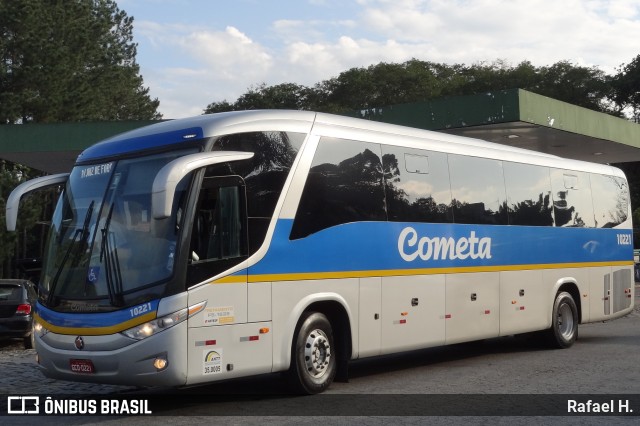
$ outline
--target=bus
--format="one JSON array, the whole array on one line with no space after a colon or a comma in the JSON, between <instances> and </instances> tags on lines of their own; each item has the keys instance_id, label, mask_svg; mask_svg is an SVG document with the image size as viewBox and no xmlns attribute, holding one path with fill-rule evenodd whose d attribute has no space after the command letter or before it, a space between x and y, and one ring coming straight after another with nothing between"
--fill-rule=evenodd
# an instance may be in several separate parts
<instances>
[{"instance_id":1,"label":"bus","mask_svg":"<svg viewBox=\"0 0 640 426\"><path fill-rule=\"evenodd\" d=\"M47 176L22 183L12 193L6 205L7 228L15 229L21 197L32 191L52 185L64 186L51 221L35 315L35 343L39 368L49 378L134 386L183 386L282 371L298 391L309 394L322 392L335 380L347 377L350 360L461 342L532 333L556 348L569 348L578 337L578 324L619 318L634 309L632 226L628 184L623 173L612 166L578 161L478 140L366 120L305 111L266 110L221 113L158 123L109 138L82 151L70 173Z\"/></svg>"}]
</instances>

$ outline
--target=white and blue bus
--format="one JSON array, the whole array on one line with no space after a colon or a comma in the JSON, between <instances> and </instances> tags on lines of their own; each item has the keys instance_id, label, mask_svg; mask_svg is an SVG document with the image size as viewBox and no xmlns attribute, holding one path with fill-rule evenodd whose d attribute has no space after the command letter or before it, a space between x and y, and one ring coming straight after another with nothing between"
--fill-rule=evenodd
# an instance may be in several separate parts
<instances>
[{"instance_id":1,"label":"white and blue bus","mask_svg":"<svg viewBox=\"0 0 640 426\"><path fill-rule=\"evenodd\" d=\"M326 389L338 374L344 376L349 360L487 338L536 332L557 348L570 347L578 336L578 324L612 319L629 313L633 307L633 252L629 189L624 174L614 167L571 160L467 138L339 116L301 111L247 111L208 115L159 123L113 137L83 151L70 174L55 175L28 181L16 188L7 203L7 228L15 229L19 200L25 193L49 185L64 184L48 237L36 311L36 346L39 365L46 376L58 379L140 386L181 386L287 370L300 392L317 393Z\"/></svg>"}]
</instances>

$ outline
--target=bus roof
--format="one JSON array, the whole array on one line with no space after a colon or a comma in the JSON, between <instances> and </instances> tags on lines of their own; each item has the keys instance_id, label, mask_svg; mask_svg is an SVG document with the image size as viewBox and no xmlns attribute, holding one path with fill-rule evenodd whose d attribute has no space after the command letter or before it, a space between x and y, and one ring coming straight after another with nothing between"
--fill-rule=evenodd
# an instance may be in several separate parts
<instances>
[{"instance_id":1,"label":"bus roof","mask_svg":"<svg viewBox=\"0 0 640 426\"><path fill-rule=\"evenodd\" d=\"M107 158L161 148L165 146L185 144L190 141L232 133L256 131L287 131L307 133L312 131L318 134L335 135L342 134L346 137L356 138L360 135L381 135L386 143L474 156L485 156L491 158L606 174L623 176L622 172L611 166L561 158L553 155L476 139L409 127L331 114L292 110L247 110L204 115L161 122L116 135L89 147L78 156L76 163L94 162ZM426 141L430 142L428 148L424 145Z\"/></svg>"}]
</instances>

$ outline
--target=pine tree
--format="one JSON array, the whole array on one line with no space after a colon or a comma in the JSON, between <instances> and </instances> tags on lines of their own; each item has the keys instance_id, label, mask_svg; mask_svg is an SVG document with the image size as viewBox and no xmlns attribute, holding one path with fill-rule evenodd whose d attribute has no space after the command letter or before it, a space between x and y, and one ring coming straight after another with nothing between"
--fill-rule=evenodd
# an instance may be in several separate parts
<instances>
[{"instance_id":1,"label":"pine tree","mask_svg":"<svg viewBox=\"0 0 640 426\"><path fill-rule=\"evenodd\" d=\"M98 120L153 119L160 118L157 108L160 101L150 99L149 89L144 87L135 58L137 46L133 41L133 18L121 11L114 0L0 0L0 124L37 122L42 123Z\"/></svg>"}]
</instances>

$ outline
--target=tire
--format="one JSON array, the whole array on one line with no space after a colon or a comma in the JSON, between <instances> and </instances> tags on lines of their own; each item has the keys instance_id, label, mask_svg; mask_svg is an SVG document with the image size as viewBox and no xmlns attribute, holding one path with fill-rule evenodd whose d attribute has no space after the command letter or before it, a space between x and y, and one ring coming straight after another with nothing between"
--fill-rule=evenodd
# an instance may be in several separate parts
<instances>
[{"instance_id":1,"label":"tire","mask_svg":"<svg viewBox=\"0 0 640 426\"><path fill-rule=\"evenodd\" d=\"M35 331L32 326L31 331L27 337L26 335L23 339L23 344L25 349L33 349L35 346Z\"/></svg>"},{"instance_id":2,"label":"tire","mask_svg":"<svg viewBox=\"0 0 640 426\"><path fill-rule=\"evenodd\" d=\"M566 292L561 292L557 294L553 307L552 322L551 328L546 331L546 341L551 347L563 349L571 347L578 337L578 323L579 321L576 303L570 293Z\"/></svg>"},{"instance_id":3,"label":"tire","mask_svg":"<svg viewBox=\"0 0 640 426\"><path fill-rule=\"evenodd\" d=\"M333 381L337 370L335 348L331 324L325 315L317 312L308 312L303 314L298 323L292 346L291 367L289 371L289 377L291 385L296 393L309 394L315 394L320 393L327 389Z\"/></svg>"}]
</instances>

